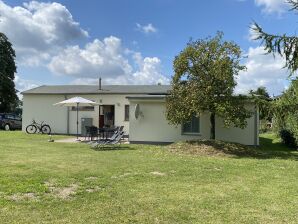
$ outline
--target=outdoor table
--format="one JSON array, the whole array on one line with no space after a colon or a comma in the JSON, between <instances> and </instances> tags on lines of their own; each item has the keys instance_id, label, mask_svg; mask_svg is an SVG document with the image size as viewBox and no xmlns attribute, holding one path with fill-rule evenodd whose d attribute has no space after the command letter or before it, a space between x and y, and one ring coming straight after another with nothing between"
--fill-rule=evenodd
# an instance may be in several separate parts
<instances>
[{"instance_id":1,"label":"outdoor table","mask_svg":"<svg viewBox=\"0 0 298 224\"><path fill-rule=\"evenodd\" d=\"M107 139L108 138L115 132L116 128L109 128L105 127L107 128L98 128L98 134L99 138L103 139Z\"/></svg>"}]
</instances>

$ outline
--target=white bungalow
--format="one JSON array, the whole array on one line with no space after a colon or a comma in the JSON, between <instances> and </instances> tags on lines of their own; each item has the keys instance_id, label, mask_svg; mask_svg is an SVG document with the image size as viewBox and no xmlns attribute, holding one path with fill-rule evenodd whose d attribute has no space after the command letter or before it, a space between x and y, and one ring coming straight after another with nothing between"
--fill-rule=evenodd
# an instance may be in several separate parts
<instances>
[{"instance_id":1,"label":"white bungalow","mask_svg":"<svg viewBox=\"0 0 298 224\"><path fill-rule=\"evenodd\" d=\"M210 135L209 113L203 113L198 119L194 119L188 124L176 126L169 125L165 115L165 97L171 87L167 85L108 85L99 87L94 85L68 85L46 86L45 85L23 92L23 125L22 130L25 131L26 126L31 123L32 119L39 121L44 121L50 125L53 133L62 134L76 134L76 108L58 107L52 105L58 102L76 96L80 96L96 102L101 105L95 106L79 107L79 129L80 133L84 132L85 125L93 125L98 127L109 126L124 126L125 133L129 138L130 143L157 143L155 144L167 143L190 139L208 139ZM216 118L216 139L240 143L248 145L259 145L258 108L252 103L247 102L247 108L254 112L254 115L248 119L248 124L245 129L235 128L225 128L220 118Z\"/></svg>"}]
</instances>

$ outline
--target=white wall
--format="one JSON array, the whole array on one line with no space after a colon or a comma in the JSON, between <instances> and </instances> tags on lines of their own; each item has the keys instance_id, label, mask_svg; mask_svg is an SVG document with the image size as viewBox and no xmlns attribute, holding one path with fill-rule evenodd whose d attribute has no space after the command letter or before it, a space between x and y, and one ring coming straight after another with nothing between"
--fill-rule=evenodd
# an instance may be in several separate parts
<instances>
[{"instance_id":1,"label":"white wall","mask_svg":"<svg viewBox=\"0 0 298 224\"><path fill-rule=\"evenodd\" d=\"M51 127L53 133L67 134L67 107L61 106L53 106L53 104L61 101L66 99L64 95L47 95L25 94L23 98L23 131L25 131L25 127L30 124L33 118L38 122L43 121L47 122ZM108 105L115 105L115 126L124 126L125 135L129 133L129 122L124 120L124 110L125 104L129 104L128 100L126 99L126 95L114 94L116 95L107 95L104 94L100 95L80 95L80 96L90 100L96 101L98 103ZM81 130L81 118L93 118L93 125L98 126L99 107L97 105L94 111L79 111L79 134ZM70 134L76 134L76 111L69 111L69 128ZM76 95L66 95L68 99Z\"/></svg>"},{"instance_id":2,"label":"white wall","mask_svg":"<svg viewBox=\"0 0 298 224\"><path fill-rule=\"evenodd\" d=\"M200 135L183 135L181 132L181 125L176 126L170 125L168 123L165 116L165 102L161 100L162 101L144 101L130 100L130 131L129 140L132 142L174 142L183 140L196 139L210 139L210 132L209 113L203 113L200 118ZM241 143L248 145L254 145L254 139L255 129L254 116L248 119L248 125L245 129L235 128L224 128L221 119L216 118L216 138L222 140ZM134 109L137 102L140 106L140 110L144 116L141 116L137 119L134 118ZM255 108L251 105L249 105L250 110Z\"/></svg>"},{"instance_id":3,"label":"white wall","mask_svg":"<svg viewBox=\"0 0 298 224\"><path fill-rule=\"evenodd\" d=\"M223 125L222 119L217 117L216 122L216 131L217 135L216 138L220 140L223 140L232 142L236 142L247 145L259 145L259 138L257 137L256 142L256 144L255 143L255 133L257 130L257 136L260 135L258 134L259 128L259 124L258 119L259 121L259 117L258 111L255 118L255 114L249 119L247 121L247 127L243 129L239 128L225 128ZM246 108L255 113L256 109L253 104L247 104Z\"/></svg>"},{"instance_id":4,"label":"white wall","mask_svg":"<svg viewBox=\"0 0 298 224\"><path fill-rule=\"evenodd\" d=\"M165 115L165 105L164 101L141 101L143 102L133 101L129 102L126 98L126 95L80 95L83 97L105 105L115 105L115 126L124 126L125 134L129 134L130 141L165 142L173 142L190 139L201 138L208 139L210 135L209 113L202 114L200 120L200 135L182 135L180 124L176 127L168 124ZM30 124L33 118L38 122L44 121L50 125L53 133L67 134L67 107L52 105L65 99L65 95L24 95L23 100L23 131L25 131L25 127ZM258 122L255 123L254 116L248 119L248 125L245 129L233 128L224 128L220 118L216 118L216 138L223 140L242 143L242 144L255 145L255 126ZM81 130L80 122L82 118L93 118L93 125L98 126L98 118L99 110L98 105L94 111L79 111L79 133ZM69 134L76 134L76 111L69 111ZM134 117L134 108L137 102L140 104L140 108L144 116L136 120ZM124 108L125 104L130 104L130 121L124 121ZM251 110L255 110L253 105L247 105ZM75 95L66 95L68 99Z\"/></svg>"},{"instance_id":5,"label":"white wall","mask_svg":"<svg viewBox=\"0 0 298 224\"><path fill-rule=\"evenodd\" d=\"M24 95L23 100L23 105L22 126L22 130L25 131L26 126L32 122L32 119L39 123L43 121L51 126L52 132L63 133L67 133L67 108L63 107L56 107L52 104L65 100L64 96L56 96L42 95L44 96L38 95Z\"/></svg>"}]
</instances>

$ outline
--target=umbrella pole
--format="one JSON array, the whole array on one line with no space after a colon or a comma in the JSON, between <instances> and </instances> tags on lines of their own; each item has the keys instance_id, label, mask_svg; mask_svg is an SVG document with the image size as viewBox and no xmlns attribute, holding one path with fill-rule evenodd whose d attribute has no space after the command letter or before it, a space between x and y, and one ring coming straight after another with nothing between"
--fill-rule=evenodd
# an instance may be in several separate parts
<instances>
[{"instance_id":1,"label":"umbrella pole","mask_svg":"<svg viewBox=\"0 0 298 224\"><path fill-rule=\"evenodd\" d=\"M77 103L77 141L78 139L78 123L79 125L78 118L78 113L79 107L78 109L79 103Z\"/></svg>"}]
</instances>

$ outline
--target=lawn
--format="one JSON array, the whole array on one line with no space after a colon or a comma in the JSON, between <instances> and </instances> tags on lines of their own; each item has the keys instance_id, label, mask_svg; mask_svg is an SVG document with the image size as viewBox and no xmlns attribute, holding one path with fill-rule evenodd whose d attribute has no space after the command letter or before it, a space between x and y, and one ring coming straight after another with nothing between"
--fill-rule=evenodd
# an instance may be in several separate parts
<instances>
[{"instance_id":1,"label":"lawn","mask_svg":"<svg viewBox=\"0 0 298 224\"><path fill-rule=\"evenodd\" d=\"M246 155L224 156L190 155L171 152L168 147L132 145L116 150L96 151L89 148L87 144L55 143L47 142L47 136L37 135L29 135L19 132L2 132L0 134L0 217L1 223L297 223L298 191L298 152L291 151L275 140L272 134L263 135L261 139L261 145L257 150L260 154ZM55 135L55 139L63 137Z\"/></svg>"}]
</instances>

